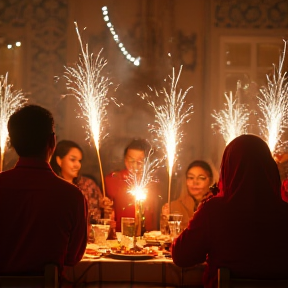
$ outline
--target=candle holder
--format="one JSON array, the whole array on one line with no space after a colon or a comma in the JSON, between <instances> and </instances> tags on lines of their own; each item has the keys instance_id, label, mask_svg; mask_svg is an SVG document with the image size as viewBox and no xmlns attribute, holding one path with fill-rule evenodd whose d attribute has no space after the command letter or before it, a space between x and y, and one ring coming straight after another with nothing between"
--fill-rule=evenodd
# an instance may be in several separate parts
<instances>
[{"instance_id":1,"label":"candle holder","mask_svg":"<svg viewBox=\"0 0 288 288\"><path fill-rule=\"evenodd\" d=\"M135 200L135 226L134 235L133 244L135 251L136 249L136 247L137 237L141 236L142 228L142 222L144 218L143 209L143 201L139 200Z\"/></svg>"}]
</instances>

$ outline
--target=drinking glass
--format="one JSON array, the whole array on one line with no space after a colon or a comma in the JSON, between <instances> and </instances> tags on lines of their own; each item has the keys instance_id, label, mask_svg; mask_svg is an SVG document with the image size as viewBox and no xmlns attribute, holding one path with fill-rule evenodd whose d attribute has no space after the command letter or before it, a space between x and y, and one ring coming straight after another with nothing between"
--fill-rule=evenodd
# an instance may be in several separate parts
<instances>
[{"instance_id":1,"label":"drinking glass","mask_svg":"<svg viewBox=\"0 0 288 288\"><path fill-rule=\"evenodd\" d=\"M121 231L122 235L130 237L133 237L135 233L135 218L122 217L121 220Z\"/></svg>"},{"instance_id":2,"label":"drinking glass","mask_svg":"<svg viewBox=\"0 0 288 288\"><path fill-rule=\"evenodd\" d=\"M178 214L168 214L168 223L170 231L170 235L171 239L172 240L180 234L181 230L181 223L183 216L184 215Z\"/></svg>"},{"instance_id":3,"label":"drinking glass","mask_svg":"<svg viewBox=\"0 0 288 288\"><path fill-rule=\"evenodd\" d=\"M108 234L110 227L110 219L97 219L96 222L96 224L92 224L92 228L94 232L95 242L96 244L100 245L104 245L106 244L106 240L108 236Z\"/></svg>"}]
</instances>

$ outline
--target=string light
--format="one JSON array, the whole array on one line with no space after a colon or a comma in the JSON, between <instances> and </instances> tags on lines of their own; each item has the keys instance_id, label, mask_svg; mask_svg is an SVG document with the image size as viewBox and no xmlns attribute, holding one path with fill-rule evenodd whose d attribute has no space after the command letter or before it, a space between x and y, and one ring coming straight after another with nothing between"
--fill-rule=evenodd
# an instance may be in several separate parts
<instances>
[{"instance_id":1,"label":"string light","mask_svg":"<svg viewBox=\"0 0 288 288\"><path fill-rule=\"evenodd\" d=\"M20 47L21 46L21 42L19 41L18 40L15 44L16 47ZM13 45L11 44L7 44L7 48L10 49L14 48L13 47Z\"/></svg>"},{"instance_id":2,"label":"string light","mask_svg":"<svg viewBox=\"0 0 288 288\"><path fill-rule=\"evenodd\" d=\"M107 24L106 24L109 29L111 34L112 34L114 40L118 45L119 48L122 53L126 58L128 60L134 64L135 66L139 66L140 64L140 57L135 58L129 53L128 52L124 46L125 45L121 42L120 41L119 36L116 32L113 25L110 21L108 13L108 9L107 6L103 6L102 9L103 18L106 23L107 21Z\"/></svg>"}]
</instances>

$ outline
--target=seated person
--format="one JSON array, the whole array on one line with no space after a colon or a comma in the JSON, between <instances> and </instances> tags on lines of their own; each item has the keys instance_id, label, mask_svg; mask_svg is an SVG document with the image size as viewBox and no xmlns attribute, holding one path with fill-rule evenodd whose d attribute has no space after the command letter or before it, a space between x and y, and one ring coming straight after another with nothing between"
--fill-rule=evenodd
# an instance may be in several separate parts
<instances>
[{"instance_id":1,"label":"seated person","mask_svg":"<svg viewBox=\"0 0 288 288\"><path fill-rule=\"evenodd\" d=\"M171 213L178 213L183 215L181 225L181 229L184 230L188 225L189 220L192 218L194 213L197 209L200 202L209 197L213 195L209 188L213 182L213 174L212 170L210 166L207 162L201 160L197 160L190 163L186 171L181 193L178 199L171 201L170 205L170 209ZM162 214L169 214L169 206L167 202L162 208Z\"/></svg>"},{"instance_id":2,"label":"seated person","mask_svg":"<svg viewBox=\"0 0 288 288\"><path fill-rule=\"evenodd\" d=\"M134 139L126 148L124 152L124 157L125 169L120 171L111 173L105 177L105 181L107 196L113 200L115 213L116 229L117 233L121 231L121 217L135 217L135 198L132 194L128 192L129 189L127 181L130 173L134 173L141 175L145 158L148 154L151 148L150 144L145 139ZM148 191L146 200L144 202L144 209L145 221L143 230L147 231L156 230L158 222L158 214L157 183L151 182L147 189Z\"/></svg>"},{"instance_id":3,"label":"seated person","mask_svg":"<svg viewBox=\"0 0 288 288\"><path fill-rule=\"evenodd\" d=\"M21 108L11 115L8 122L8 130L11 144L19 156L18 161L13 169L0 173L0 229L1 233L0 242L0 275L14 275L43 274L45 264L50 263L55 264L59 267L60 276L64 265L73 266L80 261L85 251L87 240L87 204L85 198L77 187L57 177L48 163L55 148L54 120L51 113L42 107L34 105L29 105Z\"/></svg>"},{"instance_id":4,"label":"seated person","mask_svg":"<svg viewBox=\"0 0 288 288\"><path fill-rule=\"evenodd\" d=\"M204 287L217 288L217 269L221 267L229 268L233 278L266 279L288 279L288 204L281 199L281 183L278 169L267 144L260 138L254 135L241 135L229 143L224 152L220 172L220 191L217 196L211 198L199 206L188 226L172 243L172 258L175 264L181 267L186 267L207 261L207 266L204 279Z\"/></svg>"},{"instance_id":5,"label":"seated person","mask_svg":"<svg viewBox=\"0 0 288 288\"><path fill-rule=\"evenodd\" d=\"M51 167L56 174L61 177L65 180L78 186L81 191L86 198L88 202L88 214L92 223L99 219L103 217L110 218L112 211L112 203L109 198L103 196L101 191L94 181L92 179L80 175L80 171L82 164L83 152L80 146L76 143L72 141L68 140L62 140L57 143L56 148L51 159L50 163Z\"/></svg>"}]
</instances>

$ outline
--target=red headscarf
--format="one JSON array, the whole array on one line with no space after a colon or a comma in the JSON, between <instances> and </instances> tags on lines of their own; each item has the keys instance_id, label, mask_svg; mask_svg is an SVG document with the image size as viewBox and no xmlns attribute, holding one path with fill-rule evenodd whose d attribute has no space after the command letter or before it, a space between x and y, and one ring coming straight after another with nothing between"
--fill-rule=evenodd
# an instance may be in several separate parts
<instances>
[{"instance_id":1,"label":"red headscarf","mask_svg":"<svg viewBox=\"0 0 288 288\"><path fill-rule=\"evenodd\" d=\"M243 204L244 211L250 207L252 209L269 209L269 206L274 202L281 202L281 182L279 172L276 164L266 143L260 138L254 135L241 135L233 140L226 148L223 155L220 174L220 185L221 189L219 196L226 198L227 202L242 206Z\"/></svg>"}]
</instances>

